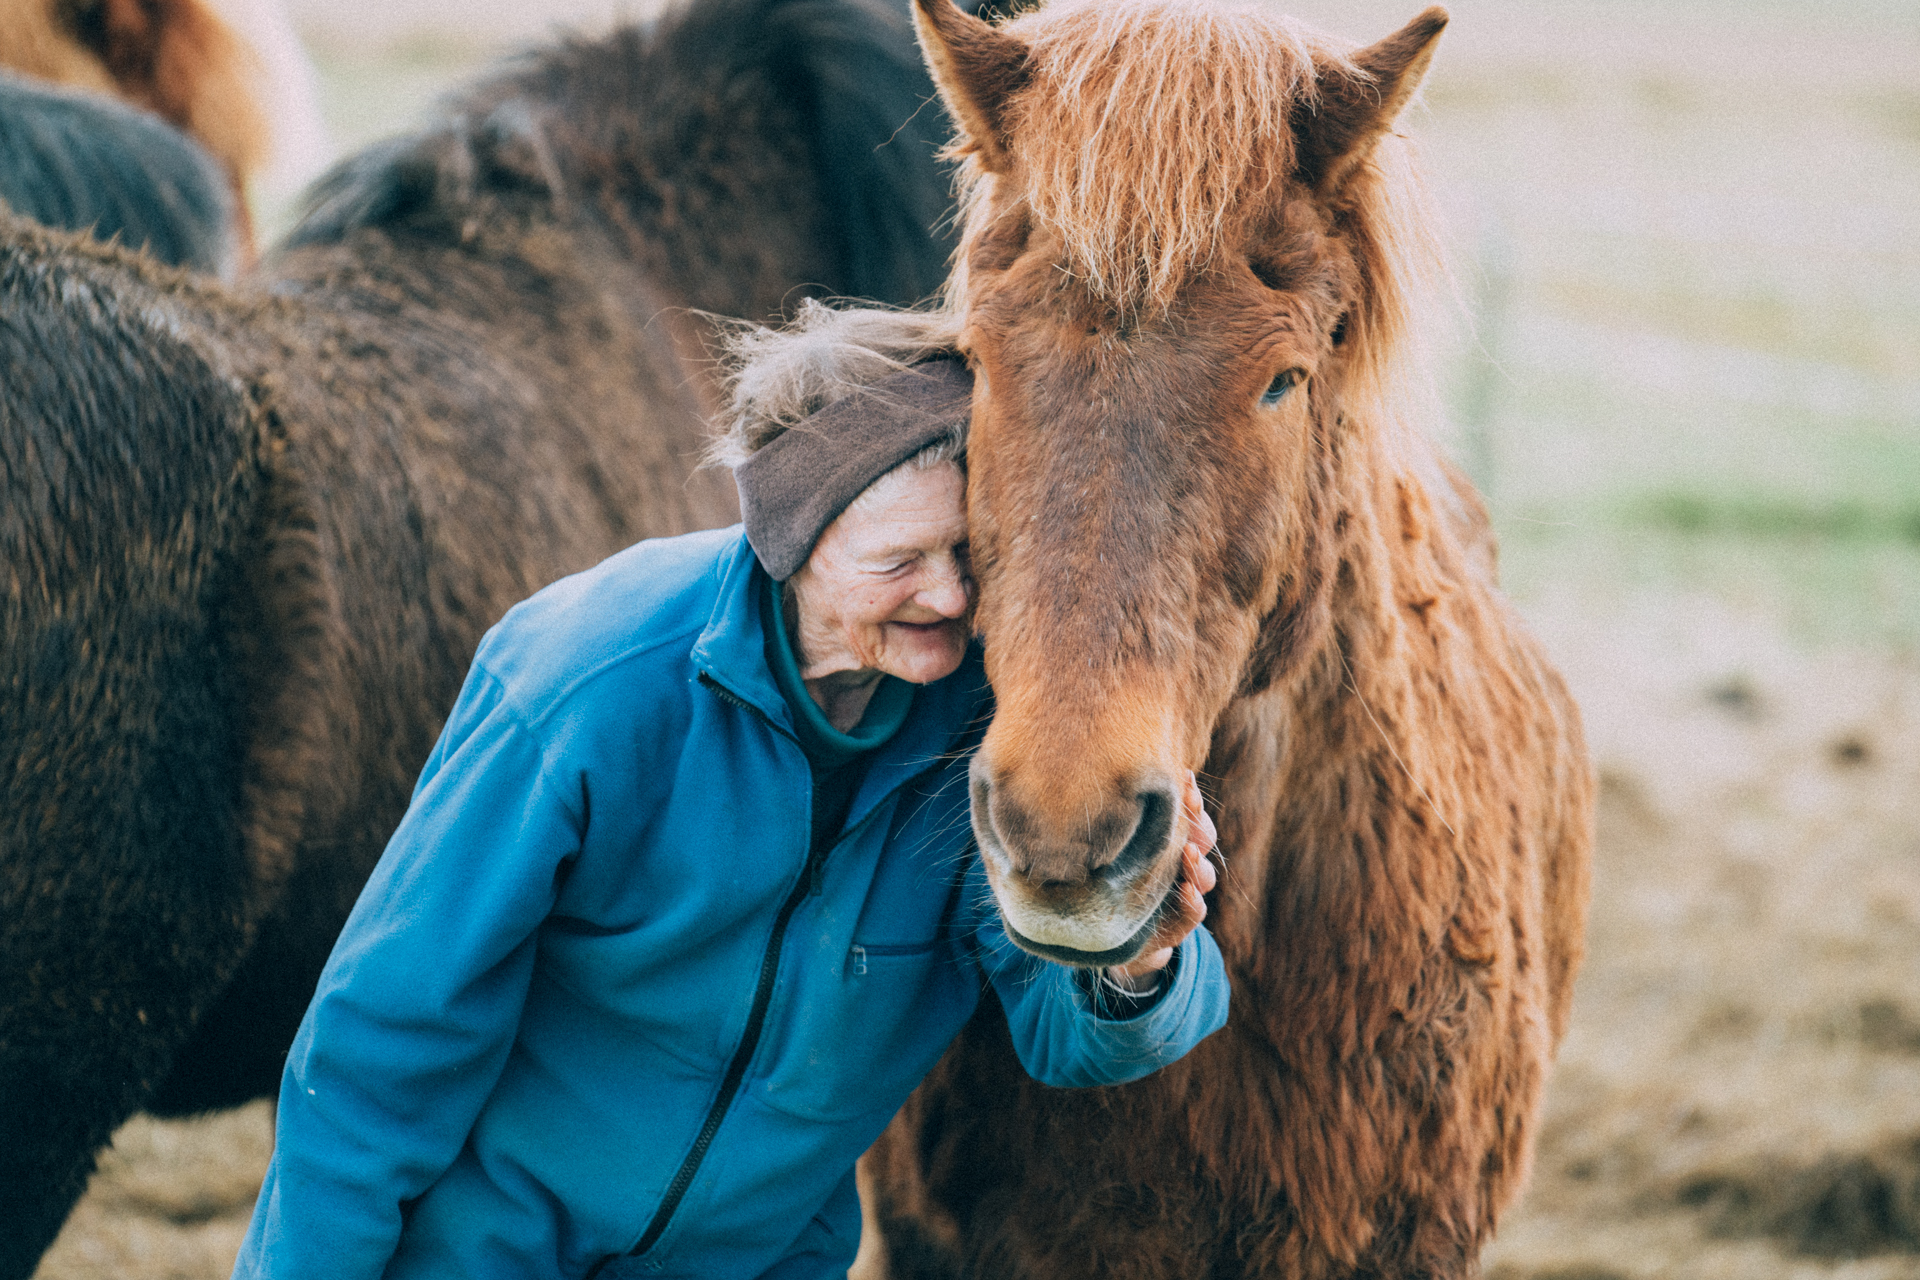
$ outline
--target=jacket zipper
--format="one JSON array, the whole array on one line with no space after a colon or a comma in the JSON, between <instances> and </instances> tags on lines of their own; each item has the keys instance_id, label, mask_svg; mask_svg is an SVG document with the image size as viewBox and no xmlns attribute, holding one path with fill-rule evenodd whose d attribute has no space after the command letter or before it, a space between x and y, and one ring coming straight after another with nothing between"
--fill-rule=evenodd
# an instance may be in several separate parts
<instances>
[{"instance_id":1,"label":"jacket zipper","mask_svg":"<svg viewBox=\"0 0 1920 1280\"><path fill-rule=\"evenodd\" d=\"M650 1250L662 1236L688 1190L740 1088L760 1038L770 1003L784 937L793 915L805 898L820 892L825 859L837 842L832 846L809 854L801 875L781 906L764 952L748 1023L704 1122L646 1230L627 1256L639 1256ZM748 711L777 732L796 741L761 710L702 672L698 679L727 702ZM881 806L877 806L841 840L861 830Z\"/></svg>"},{"instance_id":2,"label":"jacket zipper","mask_svg":"<svg viewBox=\"0 0 1920 1280\"><path fill-rule=\"evenodd\" d=\"M809 891L814 857L810 856L807 870L790 891L777 917L763 957L748 1023L714 1101L692 1147L677 1172L651 1222L630 1254L635 1257L649 1251L662 1235L696 1175L742 1082L761 1036L778 968L779 953L792 916Z\"/></svg>"},{"instance_id":3,"label":"jacket zipper","mask_svg":"<svg viewBox=\"0 0 1920 1280\"><path fill-rule=\"evenodd\" d=\"M758 706L733 691L703 670L697 677L699 683L712 691L725 702L750 713L775 732L799 745L799 739L795 734L777 724Z\"/></svg>"}]
</instances>

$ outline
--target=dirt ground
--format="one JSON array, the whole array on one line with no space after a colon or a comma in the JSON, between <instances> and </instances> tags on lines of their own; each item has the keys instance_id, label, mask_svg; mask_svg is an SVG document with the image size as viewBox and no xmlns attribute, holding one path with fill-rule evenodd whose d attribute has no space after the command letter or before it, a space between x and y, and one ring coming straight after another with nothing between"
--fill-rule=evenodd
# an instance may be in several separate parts
<instances>
[{"instance_id":1,"label":"dirt ground","mask_svg":"<svg viewBox=\"0 0 1920 1280\"><path fill-rule=\"evenodd\" d=\"M1765 625L1712 605L1661 600L1655 612L1629 607L1606 619L1539 608L1536 617L1581 694L1603 782L1589 960L1580 982L1572 1029L1559 1057L1531 1189L1485 1258L1495 1280L1684 1277L1920 1276L1920 718L1920 665L1879 651L1800 652Z\"/></svg>"},{"instance_id":2,"label":"dirt ground","mask_svg":"<svg viewBox=\"0 0 1920 1280\"><path fill-rule=\"evenodd\" d=\"M1490 1280L1920 1279L1920 87L1920 25L1909 1L1675 0L1674 4L1459 0L1416 133L1452 225L1468 329L1456 341L1445 372L1457 451L1489 494L1515 596L1566 670L1585 710L1603 788L1588 960L1549 1099L1531 1188L1484 1257ZM210 1280L228 1273L271 1143L269 1110L261 1104L195 1122L125 1126L39 1280ZM616 6L596 0L476 6L472 23L448 21L444 0L291 0L321 66L321 97L343 146L393 130L493 48L537 36L548 13L589 27ZM1419 8L1417 0L1301 0L1311 21L1353 35L1381 35Z\"/></svg>"}]
</instances>

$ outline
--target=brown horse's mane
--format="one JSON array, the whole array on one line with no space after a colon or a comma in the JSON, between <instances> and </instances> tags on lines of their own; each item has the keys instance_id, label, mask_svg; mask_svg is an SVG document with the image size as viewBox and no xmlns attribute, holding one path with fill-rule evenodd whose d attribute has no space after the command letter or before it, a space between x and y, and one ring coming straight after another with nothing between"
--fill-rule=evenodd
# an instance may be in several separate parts
<instances>
[{"instance_id":1,"label":"brown horse's mane","mask_svg":"<svg viewBox=\"0 0 1920 1280\"><path fill-rule=\"evenodd\" d=\"M1255 10L1201 5L1179 10L1147 0L1068 0L1016 19L1002 28L1028 45L1028 85L1008 107L1010 146L1036 220L1062 235L1075 268L1095 292L1124 305L1167 302L1183 276L1213 255L1234 209L1281 179L1292 167L1291 110L1314 101L1313 41L1295 22Z\"/></svg>"},{"instance_id":2,"label":"brown horse's mane","mask_svg":"<svg viewBox=\"0 0 1920 1280\"><path fill-rule=\"evenodd\" d=\"M316 181L287 247L340 242L363 228L403 229L411 236L465 243L475 223L501 213L599 225L632 250L653 254L712 283L711 296L724 296L724 283L757 274L765 264L751 257L719 262L698 238L744 199L743 185L770 161L704 132L711 113L730 110L743 133L778 132L802 145L818 173L827 216L821 229L839 273L827 291L897 302L931 297L945 276L945 247L928 232L947 223L948 208L934 153L943 137L932 113L915 113L925 100L925 81L881 59L870 11L833 3L767 7L761 0L682 0L651 22L624 24L593 38L577 36L505 60L479 83L446 99L423 129L373 146ZM795 90L776 100L767 97L761 83L772 73ZM730 314L749 315L745 299Z\"/></svg>"},{"instance_id":3,"label":"brown horse's mane","mask_svg":"<svg viewBox=\"0 0 1920 1280\"><path fill-rule=\"evenodd\" d=\"M1294 141L1298 120L1317 111L1329 81L1366 85L1368 75L1351 61L1354 43L1318 32L1263 5L1205 0L1174 6L1155 0L1054 0L1001 26L1029 48L1025 82L1007 103L1011 173L991 174L971 141L958 143L963 223L973 234L984 228L976 215L997 183L1015 182L1037 224L1061 237L1070 266L1091 290L1123 312L1166 308L1184 279L1206 267L1233 231L1232 219L1256 212L1301 164ZM1443 268L1430 205L1407 138L1389 134L1341 185L1339 211L1365 280L1360 308L1352 318L1355 359L1346 402L1393 434L1429 406L1408 369L1424 367L1417 336L1429 330ZM948 297L966 297L966 252L963 248Z\"/></svg>"}]
</instances>

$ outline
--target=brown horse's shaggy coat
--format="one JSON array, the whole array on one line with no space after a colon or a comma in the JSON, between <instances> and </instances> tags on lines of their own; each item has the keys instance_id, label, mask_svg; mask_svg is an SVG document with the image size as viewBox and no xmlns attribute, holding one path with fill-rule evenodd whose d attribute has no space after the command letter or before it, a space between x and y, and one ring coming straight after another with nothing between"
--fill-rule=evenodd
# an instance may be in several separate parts
<instances>
[{"instance_id":1,"label":"brown horse's shaggy coat","mask_svg":"<svg viewBox=\"0 0 1920 1280\"><path fill-rule=\"evenodd\" d=\"M970 458L970 531L996 716L975 766L975 828L1016 853L994 884L1003 904L1064 903L1102 877L1152 789L1196 768L1219 824L1224 868L1208 919L1234 982L1231 1023L1176 1065L1126 1088L1053 1092L1023 1077L992 1011L979 1017L868 1158L894 1275L1018 1278L1463 1277L1524 1180L1543 1081L1567 1019L1586 900L1593 789L1575 707L1496 589L1491 535L1477 499L1413 426L1406 384L1427 242L1394 120L1417 87L1446 16L1434 9L1379 45L1349 50L1254 9L1169 0L1061 0L997 28L963 17L944 0L918 0L922 45L965 136L967 213L952 300L977 378ZM1019 876L1019 845L1047 843L1044 895Z\"/></svg>"},{"instance_id":2,"label":"brown horse's shaggy coat","mask_svg":"<svg viewBox=\"0 0 1920 1280\"><path fill-rule=\"evenodd\" d=\"M268 1094L333 938L401 812L482 632L519 598L636 540L734 520L730 481L696 468L717 389L687 307L763 318L815 290L908 302L937 287L944 251L927 232L947 201L929 138L901 128L930 90L902 21L846 0L699 0L652 31L625 30L530 57L466 96L445 121L351 161L320 187L315 208L263 278L233 291L17 218L0 223L0 883L0 1280L28 1276L84 1185L96 1150L135 1108L184 1113Z\"/></svg>"}]
</instances>

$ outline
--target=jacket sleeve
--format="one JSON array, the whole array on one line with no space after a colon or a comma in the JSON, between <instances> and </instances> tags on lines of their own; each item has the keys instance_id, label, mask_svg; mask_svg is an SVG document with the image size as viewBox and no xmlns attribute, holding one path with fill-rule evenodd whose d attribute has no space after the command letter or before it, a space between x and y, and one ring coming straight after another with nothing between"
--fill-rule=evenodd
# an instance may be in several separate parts
<instances>
[{"instance_id":1,"label":"jacket sleeve","mask_svg":"<svg viewBox=\"0 0 1920 1280\"><path fill-rule=\"evenodd\" d=\"M1218 948L1204 926L1195 929L1178 950L1170 989L1137 1016L1118 1021L1100 1016L1071 968L1021 952L1011 941L992 906L992 894L975 853L963 899L982 906L974 930L974 950L1005 1011L1015 1048L1025 1070L1037 1081L1062 1088L1120 1084L1138 1079L1175 1061L1226 1023L1230 988Z\"/></svg>"},{"instance_id":2,"label":"jacket sleeve","mask_svg":"<svg viewBox=\"0 0 1920 1280\"><path fill-rule=\"evenodd\" d=\"M288 1059L279 1097L274 1155L235 1269L235 1277L374 1279L382 1274L399 1241L403 1204L419 1195L452 1164L506 1062L526 996L540 924L554 904L558 874L580 846L583 828L538 741L512 714L497 680L475 665L425 769L411 804L334 946Z\"/></svg>"}]
</instances>

